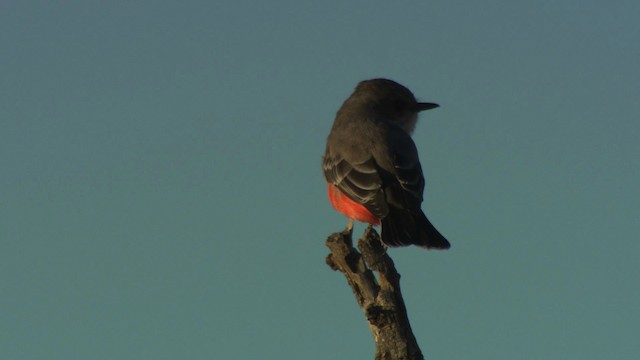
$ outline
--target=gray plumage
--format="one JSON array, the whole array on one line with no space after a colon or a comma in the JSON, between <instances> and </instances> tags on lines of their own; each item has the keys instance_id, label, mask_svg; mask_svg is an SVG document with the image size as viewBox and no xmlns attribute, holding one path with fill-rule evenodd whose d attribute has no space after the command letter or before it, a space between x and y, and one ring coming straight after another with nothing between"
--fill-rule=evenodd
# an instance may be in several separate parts
<instances>
[{"instance_id":1,"label":"gray plumage","mask_svg":"<svg viewBox=\"0 0 640 360\"><path fill-rule=\"evenodd\" d=\"M382 225L382 241L389 246L404 246L413 244L428 248L446 249L451 245L432 225L421 210L425 182L416 147L410 135L415 127L418 112L438 107L438 104L417 102L413 94L405 87L393 81L385 79L374 79L360 82L352 95L346 100L338 112L327 141L326 151L323 160L323 170L327 182L336 185L340 191L352 200L362 205L380 220Z\"/></svg>"}]
</instances>

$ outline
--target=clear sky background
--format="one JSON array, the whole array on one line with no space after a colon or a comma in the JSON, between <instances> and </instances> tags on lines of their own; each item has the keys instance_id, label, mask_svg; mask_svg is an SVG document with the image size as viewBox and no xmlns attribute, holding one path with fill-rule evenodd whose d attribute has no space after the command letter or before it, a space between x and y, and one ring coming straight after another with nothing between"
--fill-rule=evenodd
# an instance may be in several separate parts
<instances>
[{"instance_id":1,"label":"clear sky background","mask_svg":"<svg viewBox=\"0 0 640 360\"><path fill-rule=\"evenodd\" d=\"M402 276L403 291L416 337L428 359L637 359L640 349L640 271L640 1L369 1L365 2L321 1L4 1L0 5L0 359L373 359L373 338L344 278L326 267L324 239L347 223L327 202L321 168L325 140L337 109L360 80L385 76L406 85L422 100L441 103L439 109L422 114L415 136L427 181L423 209L453 244L449 252L426 251L415 247L389 250Z\"/></svg>"}]
</instances>

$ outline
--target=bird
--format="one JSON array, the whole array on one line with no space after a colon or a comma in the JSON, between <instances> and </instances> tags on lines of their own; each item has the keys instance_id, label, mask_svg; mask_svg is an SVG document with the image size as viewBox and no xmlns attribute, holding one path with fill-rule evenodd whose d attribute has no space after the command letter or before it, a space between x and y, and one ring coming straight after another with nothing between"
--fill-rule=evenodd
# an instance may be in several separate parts
<instances>
[{"instance_id":1,"label":"bird","mask_svg":"<svg viewBox=\"0 0 640 360\"><path fill-rule=\"evenodd\" d=\"M425 181L416 146L411 136L416 126L419 112L437 108L438 104L427 102L419 102L408 88L392 80L381 78L360 81L352 94L346 99L338 111L328 137L322 163L330 203L339 212L349 218L347 229L353 229L353 220L381 226L381 241L389 247L416 245L428 249L450 249L450 243L432 224L421 209Z\"/></svg>"}]
</instances>

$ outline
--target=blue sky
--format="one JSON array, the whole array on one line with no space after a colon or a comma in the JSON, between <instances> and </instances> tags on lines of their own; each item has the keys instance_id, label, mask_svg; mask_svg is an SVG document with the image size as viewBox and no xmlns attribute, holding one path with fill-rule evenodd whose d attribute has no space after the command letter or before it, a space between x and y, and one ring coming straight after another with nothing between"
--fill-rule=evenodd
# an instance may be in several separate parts
<instances>
[{"instance_id":1,"label":"blue sky","mask_svg":"<svg viewBox=\"0 0 640 360\"><path fill-rule=\"evenodd\" d=\"M447 253L411 248L389 250L402 276L403 291L417 339L428 359L635 359L639 353L640 291L637 284L640 223L640 42L638 1L530 1L464 2L450 1L350 4L339 2L185 1L181 2L5 1L0 6L1 79L0 90L0 252L0 359L373 359L373 339L343 277L326 267L324 239L347 222L328 205L320 166L326 137L338 108L360 80L385 76L408 86L420 100L438 102L442 108L423 114L414 135L427 181L423 209L453 245Z\"/></svg>"}]
</instances>

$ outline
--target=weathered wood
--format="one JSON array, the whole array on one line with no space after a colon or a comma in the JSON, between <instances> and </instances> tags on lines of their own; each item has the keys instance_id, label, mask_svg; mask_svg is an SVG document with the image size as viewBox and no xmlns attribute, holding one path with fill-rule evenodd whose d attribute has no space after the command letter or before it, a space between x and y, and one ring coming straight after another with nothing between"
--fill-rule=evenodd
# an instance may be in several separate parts
<instances>
[{"instance_id":1,"label":"weathered wood","mask_svg":"<svg viewBox=\"0 0 640 360\"><path fill-rule=\"evenodd\" d=\"M346 229L342 232L333 234L327 238L326 243L331 252L326 259L327 263L332 269L342 272L353 292L359 305L363 310L374 338L376 346L375 360L422 360L423 356L411 329L404 302L401 294L399 281L400 277L392 261L381 242L378 234L372 227L368 227L357 245L359 252L352 246L352 229ZM375 270L377 277L372 274Z\"/></svg>"}]
</instances>

